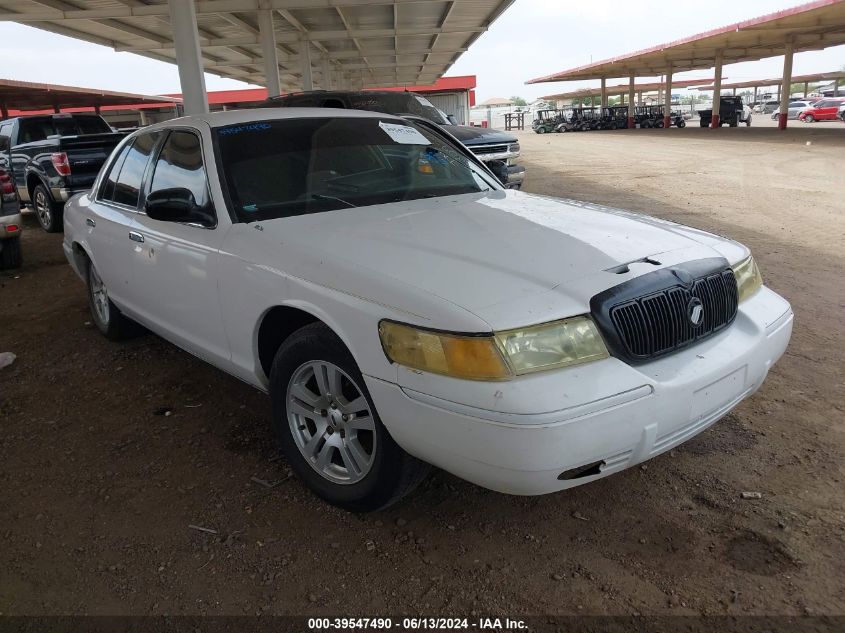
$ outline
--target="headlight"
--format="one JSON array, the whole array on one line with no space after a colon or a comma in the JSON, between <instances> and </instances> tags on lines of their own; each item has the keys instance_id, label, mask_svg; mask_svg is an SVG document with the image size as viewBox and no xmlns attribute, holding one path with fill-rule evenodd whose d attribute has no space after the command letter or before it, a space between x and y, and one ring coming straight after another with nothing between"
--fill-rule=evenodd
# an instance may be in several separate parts
<instances>
[{"instance_id":1,"label":"headlight","mask_svg":"<svg viewBox=\"0 0 845 633\"><path fill-rule=\"evenodd\" d=\"M556 322L498 333L491 336L469 336L425 330L384 320L378 327L384 351L390 361L415 369L471 380L504 380L516 375L563 367L608 358L608 352L593 321L587 317L577 317Z\"/></svg>"},{"instance_id":2,"label":"headlight","mask_svg":"<svg viewBox=\"0 0 845 633\"><path fill-rule=\"evenodd\" d=\"M410 368L454 377L475 380L503 380L509 378L511 374L492 336L464 336L419 329L389 321L382 321L379 325L379 333L384 351L390 361Z\"/></svg>"},{"instance_id":3,"label":"headlight","mask_svg":"<svg viewBox=\"0 0 845 633\"><path fill-rule=\"evenodd\" d=\"M738 290L738 300L740 303L751 296L760 289L763 283L761 274L752 256L750 256L732 267L736 279Z\"/></svg>"},{"instance_id":4,"label":"headlight","mask_svg":"<svg viewBox=\"0 0 845 633\"><path fill-rule=\"evenodd\" d=\"M541 370L563 367L608 358L608 352L593 321L587 317L576 317L556 322L496 334L497 339L515 373L519 375Z\"/></svg>"},{"instance_id":5,"label":"headlight","mask_svg":"<svg viewBox=\"0 0 845 633\"><path fill-rule=\"evenodd\" d=\"M509 145L509 149L508 147L509 152L514 153L519 153L521 148L519 143L516 143Z\"/></svg>"}]
</instances>

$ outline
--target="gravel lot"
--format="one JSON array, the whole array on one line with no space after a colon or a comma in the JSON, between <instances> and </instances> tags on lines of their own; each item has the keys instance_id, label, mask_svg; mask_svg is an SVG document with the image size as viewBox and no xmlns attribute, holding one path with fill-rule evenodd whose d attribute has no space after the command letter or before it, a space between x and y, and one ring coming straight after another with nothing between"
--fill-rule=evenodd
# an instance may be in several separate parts
<instances>
[{"instance_id":1,"label":"gravel lot","mask_svg":"<svg viewBox=\"0 0 845 633\"><path fill-rule=\"evenodd\" d=\"M644 465L569 492L538 498L503 497L437 472L405 503L379 514L356 516L325 506L290 476L271 442L266 397L151 335L120 345L105 341L90 324L83 288L63 259L59 236L43 234L28 216L23 269L0 274L0 351L13 351L19 358L0 375L0 614L473 614L845 614L845 513L843 439L845 264L841 246L845 237L845 125L819 124L781 134L770 128L651 130L549 135L520 134L530 191L626 207L735 237L753 248L769 285L792 301L797 317L792 345L760 391L714 427L683 446ZM742 491L761 492L760 500L741 499Z\"/></svg>"}]
</instances>

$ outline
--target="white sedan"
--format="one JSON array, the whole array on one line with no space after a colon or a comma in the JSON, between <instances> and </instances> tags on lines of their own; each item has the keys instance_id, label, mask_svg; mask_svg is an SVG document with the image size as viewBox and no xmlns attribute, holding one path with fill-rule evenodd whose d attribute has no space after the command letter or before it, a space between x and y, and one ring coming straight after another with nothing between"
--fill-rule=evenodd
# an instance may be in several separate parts
<instances>
[{"instance_id":1,"label":"white sedan","mask_svg":"<svg viewBox=\"0 0 845 633\"><path fill-rule=\"evenodd\" d=\"M705 430L758 388L790 340L793 316L789 303L766 287L747 248L731 240L666 221L594 205L505 190L473 154L428 122L357 111L286 108L219 113L184 118L139 129L117 147L89 192L73 198L66 206L64 248L69 262L86 283L94 323L109 339L123 338L142 325L198 357L270 394L273 429L292 468L312 490L331 503L360 512L383 507L414 488L432 464L482 486L511 494L544 494L590 482L658 455Z\"/></svg>"}]
</instances>

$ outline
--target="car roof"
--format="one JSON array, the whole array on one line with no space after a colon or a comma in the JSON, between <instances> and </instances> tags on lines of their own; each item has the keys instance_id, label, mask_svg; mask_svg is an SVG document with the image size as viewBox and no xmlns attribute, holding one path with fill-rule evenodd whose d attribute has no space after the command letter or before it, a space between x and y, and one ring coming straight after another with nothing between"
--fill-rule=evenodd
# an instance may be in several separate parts
<instances>
[{"instance_id":1,"label":"car roof","mask_svg":"<svg viewBox=\"0 0 845 633\"><path fill-rule=\"evenodd\" d=\"M274 108L255 108L186 116L148 126L142 129L147 131L187 125L196 127L203 123L212 128L263 121L309 118L324 118L328 117L343 118L388 118L402 121L401 117L389 114L358 110L315 107L307 108Z\"/></svg>"}]
</instances>

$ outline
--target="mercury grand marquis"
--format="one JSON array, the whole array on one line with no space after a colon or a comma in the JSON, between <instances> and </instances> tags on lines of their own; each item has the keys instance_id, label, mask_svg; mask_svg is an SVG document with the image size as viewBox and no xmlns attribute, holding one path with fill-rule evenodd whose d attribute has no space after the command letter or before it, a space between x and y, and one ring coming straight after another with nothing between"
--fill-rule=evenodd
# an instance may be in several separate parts
<instances>
[{"instance_id":1,"label":"mercury grand marquis","mask_svg":"<svg viewBox=\"0 0 845 633\"><path fill-rule=\"evenodd\" d=\"M604 477L663 453L705 430L758 389L790 340L793 316L789 303L764 285L758 267L746 246L699 230L613 208L507 190L469 150L430 122L361 111L287 108L228 112L182 118L137 130L116 147L90 190L74 197L66 206L64 249L69 262L86 284L93 321L106 337L120 340L143 326L203 360L270 394L273 430L292 469L320 498L356 512L382 508L412 490L433 465L486 488L518 495L552 493Z\"/></svg>"}]
</instances>

